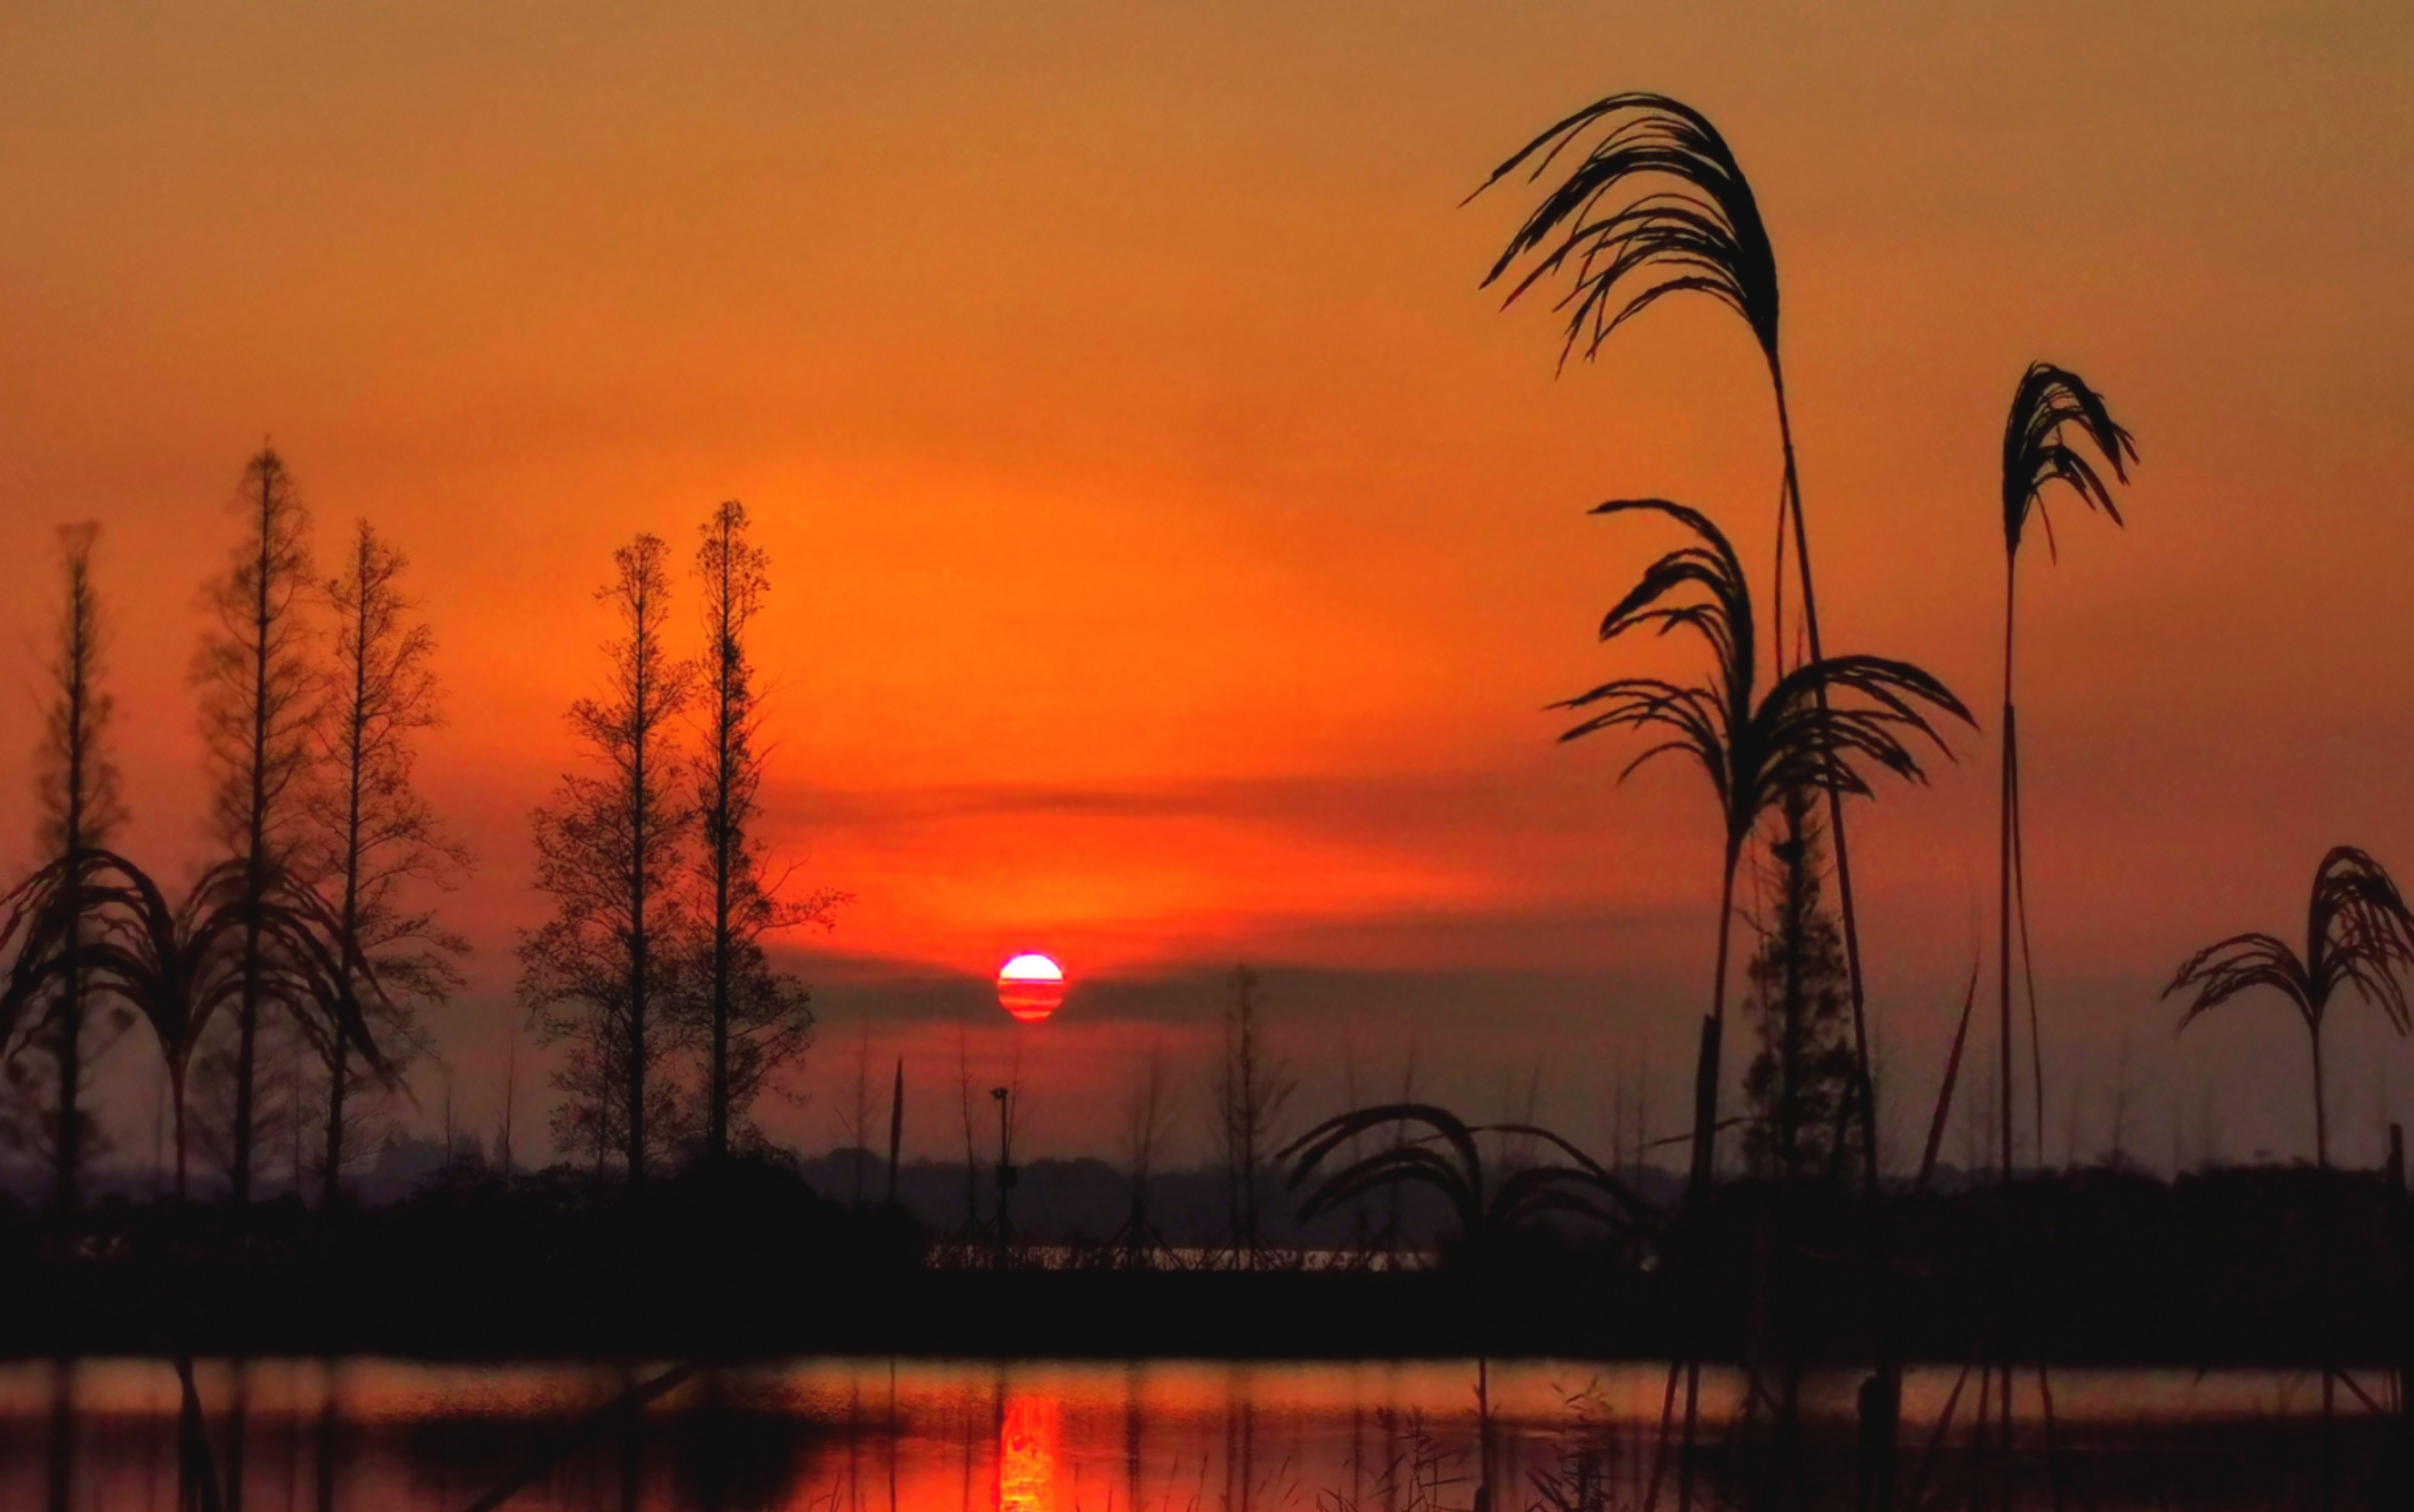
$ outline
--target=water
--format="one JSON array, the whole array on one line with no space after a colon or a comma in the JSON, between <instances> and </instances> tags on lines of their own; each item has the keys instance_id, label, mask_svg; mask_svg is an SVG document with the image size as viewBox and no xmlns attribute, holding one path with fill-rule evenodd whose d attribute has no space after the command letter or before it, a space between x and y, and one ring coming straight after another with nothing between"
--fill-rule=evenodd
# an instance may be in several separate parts
<instances>
[{"instance_id":1,"label":"water","mask_svg":"<svg viewBox=\"0 0 2414 1512\"><path fill-rule=\"evenodd\" d=\"M1666 1372L1661 1366L1528 1362L1478 1369L1473 1363L1247 1364L1171 1361L998 1363L821 1359L703 1371L664 1361L648 1365L446 1365L350 1359L198 1362L187 1388L172 1361L111 1360L0 1364L0 1507L72 1512L176 1512L208 1477L234 1490L228 1512L455 1512L510 1487L509 1508L850 1512L1452 1512L1471 1507L1488 1465L1492 1512L1572 1505L1639 1507ZM2062 1371L2053 1376L2060 1461L2099 1507L2315 1503L2319 1376L2265 1371ZM1711 1371L1705 1379L1706 1441L1703 1501L1750 1503L1755 1437L1737 1433L1745 1387L1735 1372ZM1806 1399L1812 1480L1850 1505L1851 1376L1814 1376ZM2015 1500L2047 1504L2040 1406L2030 1376L2016 1400L2015 1454L1995 1466ZM1906 1383L1904 1475L1909 1480L1958 1371L1916 1370ZM1960 1501L1974 1490L1967 1434L1958 1427L1927 1471L1930 1493ZM2377 1423L2343 1391L2357 1418L2343 1426L2343 1485L2369 1472ZM1974 1379L1960 1405L1962 1423L1976 1402Z\"/></svg>"}]
</instances>

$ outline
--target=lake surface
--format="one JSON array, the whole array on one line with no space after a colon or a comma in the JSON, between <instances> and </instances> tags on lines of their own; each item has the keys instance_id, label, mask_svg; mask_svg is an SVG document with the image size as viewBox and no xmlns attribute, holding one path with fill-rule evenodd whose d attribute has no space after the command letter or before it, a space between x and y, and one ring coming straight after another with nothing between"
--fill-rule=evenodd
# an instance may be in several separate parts
<instances>
[{"instance_id":1,"label":"lake surface","mask_svg":"<svg viewBox=\"0 0 2414 1512\"><path fill-rule=\"evenodd\" d=\"M1640 1506L1666 1373L1659 1365L1414 1363L1034 1362L820 1359L704 1371L680 1365L447 1365L350 1359L218 1361L96 1360L0 1364L0 1507L71 1512L178 1512L214 1478L231 1512L459 1512L511 1488L505 1508L736 1512L1450 1512L1471 1507L1488 1458L1492 1512ZM2052 1376L2059 1461L2097 1507L2317 1504L2319 1375L2272 1371L2060 1371ZM2042 1418L2033 1373L2017 1393L2012 1455L1974 1460L1962 1426L1945 1438L1925 1472L1929 1494L1963 1504L1983 1475L1993 1496L2047 1505ZM1705 1376L1703 1502L1749 1503L1757 1437L1736 1371ZM1813 1481L1849 1505L1853 1376L1813 1378L1806 1392ZM1919 1369L1906 1386L1903 1475L1911 1479L1959 1369ZM2379 1423L2342 1387L2341 1484L2368 1473ZM1979 1387L1965 1382L1959 1422L1966 1425ZM2385 1384L2366 1376L2361 1387L2386 1407Z\"/></svg>"}]
</instances>

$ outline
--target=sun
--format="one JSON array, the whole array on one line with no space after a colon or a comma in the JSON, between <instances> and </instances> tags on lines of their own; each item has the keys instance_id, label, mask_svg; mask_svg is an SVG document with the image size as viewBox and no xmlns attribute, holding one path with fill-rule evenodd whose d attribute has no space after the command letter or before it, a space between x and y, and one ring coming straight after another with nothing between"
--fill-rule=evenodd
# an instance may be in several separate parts
<instances>
[{"instance_id":1,"label":"sun","mask_svg":"<svg viewBox=\"0 0 2414 1512\"><path fill-rule=\"evenodd\" d=\"M998 974L999 1001L1006 1011L1020 1021L1036 1023L1047 1019L1062 1002L1065 988L1065 973L1056 962L1045 954L1024 953L1008 959Z\"/></svg>"}]
</instances>

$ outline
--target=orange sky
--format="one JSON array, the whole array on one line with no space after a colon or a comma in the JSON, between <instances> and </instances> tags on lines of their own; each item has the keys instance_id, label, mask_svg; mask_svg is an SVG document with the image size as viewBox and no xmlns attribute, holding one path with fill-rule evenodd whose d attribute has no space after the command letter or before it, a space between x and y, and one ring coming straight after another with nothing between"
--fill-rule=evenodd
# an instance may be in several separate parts
<instances>
[{"instance_id":1,"label":"orange sky","mask_svg":"<svg viewBox=\"0 0 2414 1512\"><path fill-rule=\"evenodd\" d=\"M1779 459L1754 349L1717 309L1666 304L1556 382L1553 325L1474 289L1519 204L1459 201L1498 158L1564 110L1617 87L1661 88L1708 110L1737 147L1777 240L1805 485L1831 644L1917 658L1989 707L2001 610L1995 450L2013 379L2035 355L2075 365L2106 390L2145 452L2125 533L2062 513L2063 563L2025 576L2022 717L2037 946L2058 1073L2103 1083L2124 1028L2162 1108L2218 1097L2230 1154L2303 1144L2299 1041L2272 1003L2173 1042L2153 995L2176 959L2214 933L2297 920L2314 860L2341 838L2414 868L2414 817L2394 785L2414 721L2404 483L2414 457L2414 25L2393 6L2031 7L1996 12L1574 6L485 7L29 7L0 15L0 602L30 689L58 520L102 519L136 850L192 857L202 802L186 668L243 458L273 432L329 537L365 513L412 552L452 700L424 778L484 863L454 907L481 953L443 1030L466 1100L484 1107L507 1024L512 930L531 916L524 817L570 756L559 712L593 680L608 551L639 528L686 543L715 500L745 498L776 564L761 658L780 681L772 807L781 852L861 899L816 952L829 1032L790 1137L827 1141L831 1081L861 1025L917 1056L916 1143L946 1148L956 1020L1003 1056L1004 1031L960 986L1020 948L1052 949L1099 993L1027 1043L1041 1145L1098 1143L1095 1101L1156 1023L1187 1045L1214 1012L1213 971L1260 960L1322 1107L1342 1028L1363 1061L1395 1067L1408 1036L1483 1110L1544 1060L1546 1112L1583 1131L1613 1055L1655 1043L1664 1074L1706 988L1716 858L1700 779L1672 766L1612 792L1613 749L1552 749L1541 704L1598 679L1592 623L1663 536L1581 517L1609 495L1661 492L1709 507L1764 561ZM1855 830L1867 879L1873 985L1907 1099L1921 1101L1992 891L1992 730L1933 791L1893 793ZM2365 1140L2406 1055L2348 1038L2339 1122ZM0 834L27 852L29 704L0 748Z\"/></svg>"}]
</instances>

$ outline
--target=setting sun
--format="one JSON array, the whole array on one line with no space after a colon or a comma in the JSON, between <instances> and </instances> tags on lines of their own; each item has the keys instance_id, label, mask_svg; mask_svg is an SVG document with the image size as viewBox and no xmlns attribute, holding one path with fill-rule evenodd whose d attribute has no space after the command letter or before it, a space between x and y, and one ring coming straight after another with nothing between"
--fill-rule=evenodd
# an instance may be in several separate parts
<instances>
[{"instance_id":1,"label":"setting sun","mask_svg":"<svg viewBox=\"0 0 2414 1512\"><path fill-rule=\"evenodd\" d=\"M1000 971L998 980L1000 1003L1013 1017L1023 1022L1038 1022L1046 1019L1061 1005L1065 988L1065 975L1059 965L1046 954L1023 953L1009 959Z\"/></svg>"}]
</instances>

